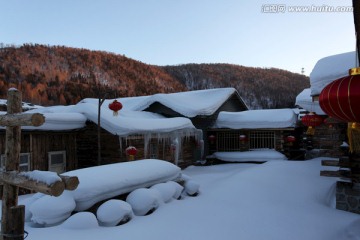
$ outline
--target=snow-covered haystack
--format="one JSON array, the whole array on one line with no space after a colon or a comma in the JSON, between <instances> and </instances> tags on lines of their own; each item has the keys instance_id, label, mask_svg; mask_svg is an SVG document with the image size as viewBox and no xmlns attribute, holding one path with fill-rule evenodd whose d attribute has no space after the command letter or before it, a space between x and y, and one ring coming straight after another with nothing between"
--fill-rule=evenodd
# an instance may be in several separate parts
<instances>
[{"instance_id":1,"label":"snow-covered haystack","mask_svg":"<svg viewBox=\"0 0 360 240\"><path fill-rule=\"evenodd\" d=\"M100 226L106 226L108 227L120 225L125 223L131 220L133 214L131 205L128 203L124 201L120 200L114 200L109 200L104 203L98 208L96 213L98 221Z\"/></svg>"},{"instance_id":2,"label":"snow-covered haystack","mask_svg":"<svg viewBox=\"0 0 360 240\"><path fill-rule=\"evenodd\" d=\"M98 227L99 225L95 215L93 213L89 212L80 212L78 213L77 213L68 218L61 226L68 229L90 229Z\"/></svg>"},{"instance_id":3,"label":"snow-covered haystack","mask_svg":"<svg viewBox=\"0 0 360 240\"><path fill-rule=\"evenodd\" d=\"M75 200L70 192L64 190L64 193L58 197L55 197L46 195L38 199L30 205L30 211L32 215L31 220L34 223L39 224L45 226L49 226L57 224L65 220L69 217L76 206Z\"/></svg>"},{"instance_id":4,"label":"snow-covered haystack","mask_svg":"<svg viewBox=\"0 0 360 240\"><path fill-rule=\"evenodd\" d=\"M126 200L132 207L134 214L138 216L143 216L151 213L157 209L160 205L162 201L161 196L158 191L151 189L144 188L140 188L133 191L127 196Z\"/></svg>"}]
</instances>

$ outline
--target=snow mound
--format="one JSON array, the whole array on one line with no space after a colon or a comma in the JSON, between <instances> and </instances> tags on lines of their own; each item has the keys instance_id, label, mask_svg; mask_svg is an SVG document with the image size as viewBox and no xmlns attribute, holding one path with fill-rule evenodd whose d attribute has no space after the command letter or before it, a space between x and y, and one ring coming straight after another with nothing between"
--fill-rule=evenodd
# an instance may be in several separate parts
<instances>
[{"instance_id":1,"label":"snow mound","mask_svg":"<svg viewBox=\"0 0 360 240\"><path fill-rule=\"evenodd\" d=\"M192 180L189 180L185 182L184 188L186 193L190 196L194 196L198 195L200 186L200 184Z\"/></svg>"},{"instance_id":2,"label":"snow mound","mask_svg":"<svg viewBox=\"0 0 360 240\"><path fill-rule=\"evenodd\" d=\"M167 184L173 185L175 189L175 192L173 196L174 199L180 199L181 197L181 195L184 189L185 188L178 183L173 181L168 181Z\"/></svg>"},{"instance_id":3,"label":"snow mound","mask_svg":"<svg viewBox=\"0 0 360 240\"><path fill-rule=\"evenodd\" d=\"M96 228L99 226L98 223L98 222L94 214L90 212L80 212L75 214L70 217L61 225L63 228L79 230Z\"/></svg>"},{"instance_id":4,"label":"snow mound","mask_svg":"<svg viewBox=\"0 0 360 240\"><path fill-rule=\"evenodd\" d=\"M163 202L167 203L171 201L176 193L176 189L175 185L172 184L168 182L166 183L161 183L153 185L150 189L151 189L155 190L159 192L161 197L163 201Z\"/></svg>"},{"instance_id":5,"label":"snow mound","mask_svg":"<svg viewBox=\"0 0 360 240\"><path fill-rule=\"evenodd\" d=\"M256 150L240 152L216 152L212 154L212 157L216 158L223 161L230 162L263 162L277 160L287 160L287 157L283 154L273 149L262 149L260 150Z\"/></svg>"},{"instance_id":6,"label":"snow mound","mask_svg":"<svg viewBox=\"0 0 360 240\"><path fill-rule=\"evenodd\" d=\"M143 188L139 188L130 193L127 197L126 200L132 207L134 214L138 216L143 216L148 214L152 212L158 208L160 206L161 202L158 191L156 191L152 189Z\"/></svg>"},{"instance_id":7,"label":"snow mound","mask_svg":"<svg viewBox=\"0 0 360 240\"><path fill-rule=\"evenodd\" d=\"M108 226L106 227L115 226L124 223L128 221L132 218L132 208L130 204L124 201L120 200L114 200L116 199L112 200L109 200L104 203L97 209L97 213L96 213L99 223L100 226Z\"/></svg>"},{"instance_id":8,"label":"snow mound","mask_svg":"<svg viewBox=\"0 0 360 240\"><path fill-rule=\"evenodd\" d=\"M37 193L25 198L26 195L23 195L23 197L19 196L19 201L18 205L24 205L25 207L25 222L31 222L32 214L29 209L30 209L30 206L36 201L42 197L47 195L41 193Z\"/></svg>"},{"instance_id":9,"label":"snow mound","mask_svg":"<svg viewBox=\"0 0 360 240\"><path fill-rule=\"evenodd\" d=\"M80 183L77 189L71 192L73 195L76 202L76 211L82 211L87 209L96 203L122 194L128 193L138 188L142 188L149 187L155 184L177 179L181 176L181 169L172 163L165 161L153 159L145 159L131 162L117 163L81 169L64 173L63 175L72 176L78 176Z\"/></svg>"},{"instance_id":10,"label":"snow mound","mask_svg":"<svg viewBox=\"0 0 360 240\"><path fill-rule=\"evenodd\" d=\"M44 196L34 202L30 206L30 211L32 215L31 220L33 222L45 226L49 226L57 224L65 220L70 216L72 211L74 210L76 205L72 195L65 191L62 195L58 197L48 196Z\"/></svg>"}]
</instances>

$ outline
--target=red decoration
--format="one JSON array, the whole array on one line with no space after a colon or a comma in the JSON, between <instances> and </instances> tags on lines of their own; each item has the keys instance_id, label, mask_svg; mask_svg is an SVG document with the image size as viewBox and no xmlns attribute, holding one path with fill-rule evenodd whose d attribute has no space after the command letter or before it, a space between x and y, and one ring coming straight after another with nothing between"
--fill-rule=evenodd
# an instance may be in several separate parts
<instances>
[{"instance_id":1,"label":"red decoration","mask_svg":"<svg viewBox=\"0 0 360 240\"><path fill-rule=\"evenodd\" d=\"M286 141L289 143L293 143L297 140L296 139L294 136L290 135L286 137Z\"/></svg>"},{"instance_id":2,"label":"red decoration","mask_svg":"<svg viewBox=\"0 0 360 240\"><path fill-rule=\"evenodd\" d=\"M210 135L208 138L208 139L210 143L210 144L214 144L216 139L215 135Z\"/></svg>"},{"instance_id":3,"label":"red decoration","mask_svg":"<svg viewBox=\"0 0 360 240\"><path fill-rule=\"evenodd\" d=\"M315 129L314 131L314 127L321 125L323 122L324 121L323 118L315 113L312 112L303 116L301 120L304 125L308 127L307 134L312 135L314 135Z\"/></svg>"},{"instance_id":4,"label":"red decoration","mask_svg":"<svg viewBox=\"0 0 360 240\"><path fill-rule=\"evenodd\" d=\"M325 87L320 94L319 98L319 102L320 106L325 113L331 117L347 122L360 122L360 109L359 105L360 101L360 75L350 75L339 79L332 82ZM356 70L351 69L350 72L352 74L358 74Z\"/></svg>"},{"instance_id":5,"label":"red decoration","mask_svg":"<svg viewBox=\"0 0 360 240\"><path fill-rule=\"evenodd\" d=\"M113 101L113 102L108 105L109 109L113 111L113 115L116 116L118 115L118 110L119 112L122 108L123 107L121 103L116 100Z\"/></svg>"},{"instance_id":6,"label":"red decoration","mask_svg":"<svg viewBox=\"0 0 360 240\"><path fill-rule=\"evenodd\" d=\"M134 160L134 156L137 154L137 150L134 146L130 146L126 148L126 154L130 156L130 160Z\"/></svg>"},{"instance_id":7,"label":"red decoration","mask_svg":"<svg viewBox=\"0 0 360 240\"><path fill-rule=\"evenodd\" d=\"M239 140L243 143L247 141L248 140L246 135L245 134L241 134L239 137Z\"/></svg>"}]
</instances>

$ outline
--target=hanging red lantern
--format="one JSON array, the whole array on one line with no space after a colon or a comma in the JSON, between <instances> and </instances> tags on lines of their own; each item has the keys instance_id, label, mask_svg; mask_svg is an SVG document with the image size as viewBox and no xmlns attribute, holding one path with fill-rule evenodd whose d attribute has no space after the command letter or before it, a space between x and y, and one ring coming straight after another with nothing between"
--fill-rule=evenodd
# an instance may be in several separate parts
<instances>
[{"instance_id":1,"label":"hanging red lantern","mask_svg":"<svg viewBox=\"0 0 360 240\"><path fill-rule=\"evenodd\" d=\"M216 139L215 135L210 135L208 138L208 139L210 143L210 144L214 144Z\"/></svg>"},{"instance_id":2,"label":"hanging red lantern","mask_svg":"<svg viewBox=\"0 0 360 240\"><path fill-rule=\"evenodd\" d=\"M311 112L311 113L304 115L301 120L304 125L308 127L306 134L310 135L314 135L315 131L314 127L321 125L323 122L323 118L315 113Z\"/></svg>"},{"instance_id":3,"label":"hanging red lantern","mask_svg":"<svg viewBox=\"0 0 360 240\"><path fill-rule=\"evenodd\" d=\"M246 135L245 134L241 134L239 137L240 142L243 143L244 143L248 140Z\"/></svg>"},{"instance_id":4,"label":"hanging red lantern","mask_svg":"<svg viewBox=\"0 0 360 240\"><path fill-rule=\"evenodd\" d=\"M119 112L122 108L123 107L122 104L115 99L113 102L108 105L109 109L113 111L113 115L116 116L118 115L118 110Z\"/></svg>"},{"instance_id":5,"label":"hanging red lantern","mask_svg":"<svg viewBox=\"0 0 360 240\"><path fill-rule=\"evenodd\" d=\"M286 137L286 141L289 143L293 143L297 140L296 139L294 136L290 135Z\"/></svg>"},{"instance_id":6,"label":"hanging red lantern","mask_svg":"<svg viewBox=\"0 0 360 240\"><path fill-rule=\"evenodd\" d=\"M127 155L129 155L130 160L134 160L134 156L137 154L137 150L134 146L130 146L125 149L127 150L125 150Z\"/></svg>"},{"instance_id":7,"label":"hanging red lantern","mask_svg":"<svg viewBox=\"0 0 360 240\"><path fill-rule=\"evenodd\" d=\"M334 81L329 84L324 88L320 94L319 98L319 102L320 106L325 113L329 116L346 122L360 122L360 109L359 105L360 101L360 81L359 68L349 69L349 76L344 77Z\"/></svg>"},{"instance_id":8,"label":"hanging red lantern","mask_svg":"<svg viewBox=\"0 0 360 240\"><path fill-rule=\"evenodd\" d=\"M324 120L324 124L328 126L329 128L333 128L334 125L340 123L339 120L336 119L331 117L329 117Z\"/></svg>"},{"instance_id":9,"label":"hanging red lantern","mask_svg":"<svg viewBox=\"0 0 360 240\"><path fill-rule=\"evenodd\" d=\"M288 144L288 145L292 146L293 144L296 140L296 138L294 136L290 135L286 137L286 141Z\"/></svg>"},{"instance_id":10,"label":"hanging red lantern","mask_svg":"<svg viewBox=\"0 0 360 240\"><path fill-rule=\"evenodd\" d=\"M350 152L357 151L355 152L360 152L360 128L359 124L360 120L360 109L358 105L360 101L360 68L353 68L349 70L349 76L344 77L336 80L332 82L325 87L320 94L319 98L319 102L320 106L325 113L329 116L348 123L348 128L349 148Z\"/></svg>"}]
</instances>

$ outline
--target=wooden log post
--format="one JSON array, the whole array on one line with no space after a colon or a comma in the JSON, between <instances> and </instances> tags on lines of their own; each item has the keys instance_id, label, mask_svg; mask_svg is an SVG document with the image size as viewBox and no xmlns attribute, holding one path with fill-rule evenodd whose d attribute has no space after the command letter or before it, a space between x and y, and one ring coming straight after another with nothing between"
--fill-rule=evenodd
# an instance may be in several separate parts
<instances>
[{"instance_id":1,"label":"wooden log post","mask_svg":"<svg viewBox=\"0 0 360 240\"><path fill-rule=\"evenodd\" d=\"M21 131L21 126L6 126L6 142L5 157L6 155L5 164L5 171L19 171L19 166ZM3 239L13 239L6 236L12 232L12 214L10 214L10 209L17 206L18 200L18 187L4 182L3 188L2 211L2 225L1 229L3 234ZM7 114L16 114L22 112L22 102L21 95L19 91L15 89L11 89L8 91L7 108Z\"/></svg>"}]
</instances>

